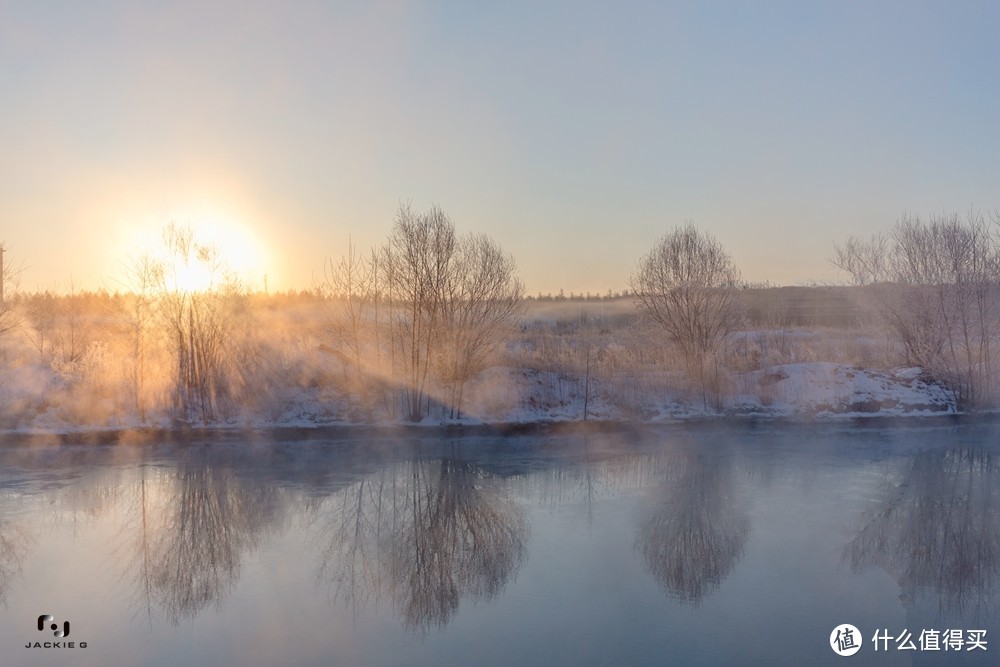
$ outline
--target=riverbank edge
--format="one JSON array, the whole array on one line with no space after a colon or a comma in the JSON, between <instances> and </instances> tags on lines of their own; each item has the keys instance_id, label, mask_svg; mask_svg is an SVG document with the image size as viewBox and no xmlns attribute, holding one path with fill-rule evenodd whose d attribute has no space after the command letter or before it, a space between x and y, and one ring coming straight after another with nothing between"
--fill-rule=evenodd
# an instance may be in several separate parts
<instances>
[{"instance_id":1,"label":"riverbank edge","mask_svg":"<svg viewBox=\"0 0 1000 667\"><path fill-rule=\"evenodd\" d=\"M642 432L690 427L778 424L796 427L836 428L848 425L865 428L908 427L933 425L948 426L986 424L1000 421L1000 411L970 413L873 414L818 417L750 415L704 415L653 421L623 420L538 420L529 422L380 424L345 423L306 425L183 425L168 427L111 428L58 431L13 430L0 432L0 446L47 445L140 445L146 443L183 443L240 441L261 442L290 442L298 441L419 438L455 438L478 437L501 438L538 435L584 435L588 434Z\"/></svg>"}]
</instances>

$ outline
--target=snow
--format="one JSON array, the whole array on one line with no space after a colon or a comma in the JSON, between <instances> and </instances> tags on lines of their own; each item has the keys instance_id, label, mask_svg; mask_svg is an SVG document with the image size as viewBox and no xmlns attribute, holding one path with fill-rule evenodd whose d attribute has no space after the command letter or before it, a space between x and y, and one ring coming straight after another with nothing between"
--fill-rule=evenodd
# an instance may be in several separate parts
<instances>
[{"instance_id":1,"label":"snow","mask_svg":"<svg viewBox=\"0 0 1000 667\"><path fill-rule=\"evenodd\" d=\"M746 395L734 401L738 411L750 413L754 412L776 416L853 417L879 415L883 416L928 415L956 412L954 397L945 387L924 378L920 368L912 368L886 373L840 364L824 362L781 365L749 374L758 389L756 396Z\"/></svg>"},{"instance_id":2,"label":"snow","mask_svg":"<svg viewBox=\"0 0 1000 667\"><path fill-rule=\"evenodd\" d=\"M843 419L878 416L928 416L957 413L954 397L949 390L925 377L921 368L910 368L884 372L829 362L813 362L781 365L737 376L734 383L740 388L724 399L721 406L706 408L700 395L683 395L644 387L675 384L677 378L654 374L630 379L633 386L611 385L592 378L589 394L585 378L560 372L497 366L484 371L467 386L461 419L453 419L442 411L424 418L421 425L460 424L520 424L583 421L586 402L586 419L592 421L658 422L711 417L777 417L795 419ZM361 423L326 412L322 414L303 397L302 402L288 410L282 419L267 423L294 426Z\"/></svg>"},{"instance_id":3,"label":"snow","mask_svg":"<svg viewBox=\"0 0 1000 667\"><path fill-rule=\"evenodd\" d=\"M810 362L779 365L730 377L722 404L708 405L700 392L676 390L684 381L674 373L651 372L605 380L583 377L563 372L509 367L489 367L465 387L461 418L456 419L438 403L419 424L429 426L448 424L529 424L584 421L602 421L651 423L709 417L773 417L793 419L843 419L878 416L926 416L957 413L953 396L948 389L926 377L920 368L904 368L883 372L830 362ZM162 415L152 416L144 422L136 416L116 409L112 418L88 418L86 408L63 405L59 378L39 378L38 368L31 368L31 377L8 383L3 392L8 403L25 407L15 418L6 422L0 432L67 434L135 429L200 428L200 424L180 424ZM208 428L231 429L308 428L334 426L412 424L401 415L393 419L378 411L367 417L347 402L331 396L329 389L298 387L285 390L268 410L245 411ZM91 403L94 414L109 414ZM44 387L41 396L26 387Z\"/></svg>"}]
</instances>

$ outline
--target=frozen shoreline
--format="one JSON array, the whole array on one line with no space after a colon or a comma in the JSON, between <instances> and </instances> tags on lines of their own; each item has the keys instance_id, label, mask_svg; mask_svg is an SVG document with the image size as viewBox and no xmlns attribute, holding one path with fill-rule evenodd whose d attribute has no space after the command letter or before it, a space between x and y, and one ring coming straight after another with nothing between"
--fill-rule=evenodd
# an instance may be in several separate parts
<instances>
[{"instance_id":1,"label":"frozen shoreline","mask_svg":"<svg viewBox=\"0 0 1000 667\"><path fill-rule=\"evenodd\" d=\"M135 416L125 414L110 424L77 424L57 413L48 412L15 427L0 429L3 440L68 440L105 441L191 440L237 434L278 438L376 434L469 434L504 435L560 429L594 430L703 422L731 422L769 420L796 423L825 423L864 419L885 420L959 416L953 395L943 386L924 376L918 367L881 372L826 361L781 365L736 376L737 383L725 398L722 409L705 409L700 397L670 395L664 392L634 390L624 398L612 391L595 392L579 377L559 375L560 393L556 401L550 376L544 383L538 370L496 367L486 370L472 385L462 419L427 417L416 423L403 419L351 419L347 411L304 394L294 397L280 414L264 417L250 413L210 424L185 423L162 416L144 423Z\"/></svg>"},{"instance_id":2,"label":"frozen shoreline","mask_svg":"<svg viewBox=\"0 0 1000 667\"><path fill-rule=\"evenodd\" d=\"M576 422L548 422L480 424L409 424L387 425L333 424L308 427L274 425L263 427L244 427L213 425L187 429L137 428L114 428L56 431L0 431L0 446L91 445L130 445L163 444L180 445L204 443L248 442L257 444L325 440L333 442L347 442L367 438L380 439L431 438L508 438L539 435L583 435L588 434L642 432L688 426L735 426L754 423L801 427L829 428L845 425L862 428L882 428L890 426L926 426L991 422L1000 420L1000 414L992 413L974 413L922 414L909 416L889 415L870 415L814 420L769 416L765 417L724 415L655 422L598 421Z\"/></svg>"}]
</instances>

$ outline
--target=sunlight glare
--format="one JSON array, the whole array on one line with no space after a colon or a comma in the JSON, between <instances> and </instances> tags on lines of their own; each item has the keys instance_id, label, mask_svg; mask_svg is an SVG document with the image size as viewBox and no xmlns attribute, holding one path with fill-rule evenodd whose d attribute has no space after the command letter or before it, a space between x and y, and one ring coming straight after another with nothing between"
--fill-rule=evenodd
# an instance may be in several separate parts
<instances>
[{"instance_id":1,"label":"sunlight glare","mask_svg":"<svg viewBox=\"0 0 1000 667\"><path fill-rule=\"evenodd\" d=\"M206 264L195 259L186 263L180 262L175 262L168 272L167 280L169 289L179 292L200 292L207 291L213 287L213 281L218 282L218 277L214 277Z\"/></svg>"},{"instance_id":2,"label":"sunlight glare","mask_svg":"<svg viewBox=\"0 0 1000 667\"><path fill-rule=\"evenodd\" d=\"M254 232L234 216L216 209L201 208L193 212L181 212L165 216L159 215L132 229L131 253L146 253L163 263L166 269L166 283L169 288L181 291L203 291L217 285L228 275L235 277L252 289L261 288L259 284L267 272L265 251L262 243ZM163 234L166 227L172 221L179 227L191 227L193 243L213 249L217 256L214 261L207 262L199 259L194 251L186 263L182 258L170 255L165 245Z\"/></svg>"}]
</instances>

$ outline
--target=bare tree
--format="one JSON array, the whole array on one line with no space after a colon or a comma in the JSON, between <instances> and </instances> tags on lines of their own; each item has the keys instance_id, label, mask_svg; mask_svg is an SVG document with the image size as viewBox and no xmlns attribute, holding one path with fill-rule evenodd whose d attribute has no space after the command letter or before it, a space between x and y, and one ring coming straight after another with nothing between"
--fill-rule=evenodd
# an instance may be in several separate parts
<instances>
[{"instance_id":1,"label":"bare tree","mask_svg":"<svg viewBox=\"0 0 1000 667\"><path fill-rule=\"evenodd\" d=\"M240 334L248 329L247 293L235 276L227 272L216 249L198 242L190 227L171 224L164 229L164 244L168 253L163 269L155 272L160 281L157 291L159 303L157 311L162 319L174 353L175 378L174 387L174 413L181 419L199 419L204 422L213 421L234 409L248 369L245 362L253 357L242 354ZM193 270L200 274L201 284L194 284L187 281Z\"/></svg>"},{"instance_id":2,"label":"bare tree","mask_svg":"<svg viewBox=\"0 0 1000 667\"><path fill-rule=\"evenodd\" d=\"M85 295L78 294L72 281L69 286L69 292L61 298L57 299L58 326L56 333L56 345L59 357L63 365L69 365L74 364L82 358L90 342L91 334L86 310Z\"/></svg>"},{"instance_id":3,"label":"bare tree","mask_svg":"<svg viewBox=\"0 0 1000 667\"><path fill-rule=\"evenodd\" d=\"M504 253L497 243L485 235L471 235L460 239L456 267L446 288L444 328L448 344L440 350L444 359L443 377L451 384L451 417L460 417L465 383L485 367L488 359L511 333L522 312L524 286L515 276L515 262L511 256Z\"/></svg>"},{"instance_id":4,"label":"bare tree","mask_svg":"<svg viewBox=\"0 0 1000 667\"><path fill-rule=\"evenodd\" d=\"M76 291L74 284L70 282L67 294L58 295L48 291L36 293L22 298L28 326L24 330L24 335L38 353L40 360L57 365L65 369L81 361L91 342L93 322L87 311L89 296Z\"/></svg>"},{"instance_id":5,"label":"bare tree","mask_svg":"<svg viewBox=\"0 0 1000 667\"><path fill-rule=\"evenodd\" d=\"M40 361L45 362L49 360L53 344L56 316L56 298L49 291L37 293L29 297L26 302L27 319L29 324L24 333L30 343L38 353Z\"/></svg>"},{"instance_id":6,"label":"bare tree","mask_svg":"<svg viewBox=\"0 0 1000 667\"><path fill-rule=\"evenodd\" d=\"M849 274L856 285L865 287L873 305L901 347L906 364L919 366L947 382L955 391L960 403L969 406L985 404L995 400L996 388L992 368L991 336L1000 318L1000 246L993 231L980 213L970 212L964 220L953 214L931 216L926 222L919 217L904 214L888 234L878 234L866 240L853 237L835 248L834 264Z\"/></svg>"},{"instance_id":7,"label":"bare tree","mask_svg":"<svg viewBox=\"0 0 1000 667\"><path fill-rule=\"evenodd\" d=\"M17 297L18 279L22 269L4 258L6 247L5 243L0 243L0 335L7 333L18 326L15 307L17 303Z\"/></svg>"},{"instance_id":8,"label":"bare tree","mask_svg":"<svg viewBox=\"0 0 1000 667\"><path fill-rule=\"evenodd\" d=\"M371 395L371 365L366 353L372 350L378 358L380 352L377 338L368 335L372 317L377 327L378 285L378 265L376 253L367 258L359 253L355 245L349 241L347 253L338 262L328 259L324 268L324 278L319 287L326 319L326 336L330 345L323 348L333 352L341 361L346 382L349 411L351 394L356 392L360 397L361 407L366 416L370 419L372 406Z\"/></svg>"},{"instance_id":9,"label":"bare tree","mask_svg":"<svg viewBox=\"0 0 1000 667\"><path fill-rule=\"evenodd\" d=\"M144 254L133 260L126 267L127 280L131 288L126 309L125 324L128 339L129 361L126 372L126 384L130 390L132 406L142 422L146 422L148 406L147 388L149 383L150 355L156 333L155 323L157 315L157 289L163 282L163 265L148 254Z\"/></svg>"},{"instance_id":10,"label":"bare tree","mask_svg":"<svg viewBox=\"0 0 1000 667\"><path fill-rule=\"evenodd\" d=\"M629 281L629 287L639 304L664 330L669 340L680 350L689 374L698 378L705 408L708 404L708 387L711 379L714 399L718 400L718 352L739 323L739 311L734 292L740 282L740 275L731 258L722 245L710 235L689 224L665 235L643 259ZM712 378L706 377L706 364L710 361L714 364Z\"/></svg>"},{"instance_id":11,"label":"bare tree","mask_svg":"<svg viewBox=\"0 0 1000 667\"><path fill-rule=\"evenodd\" d=\"M388 287L394 303L393 337L401 352L406 376L404 385L407 398L407 411L410 419L416 421L424 417L428 383L432 367L431 356L440 341L445 300L452 277L457 241L454 226L443 211L435 206L425 213L415 213L408 204L400 206L392 233L384 249L389 281Z\"/></svg>"},{"instance_id":12,"label":"bare tree","mask_svg":"<svg viewBox=\"0 0 1000 667\"><path fill-rule=\"evenodd\" d=\"M356 382L363 385L383 376L382 359L388 359L388 375L401 396L405 415L416 422L427 415L432 397L447 405L452 417L460 416L466 382L483 368L514 327L520 314L523 286L517 278L514 260L485 235L458 236L449 217L437 206L421 214L405 203L398 208L395 224L387 242L364 260L351 245L346 256L337 263L328 262L321 290L328 302L328 334L337 347L333 352L346 365L354 365ZM368 395L367 389L360 389L363 397ZM371 373L371 359L376 367Z\"/></svg>"}]
</instances>

